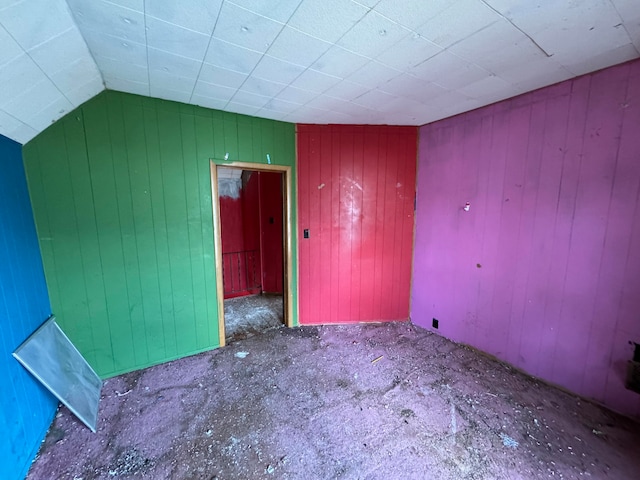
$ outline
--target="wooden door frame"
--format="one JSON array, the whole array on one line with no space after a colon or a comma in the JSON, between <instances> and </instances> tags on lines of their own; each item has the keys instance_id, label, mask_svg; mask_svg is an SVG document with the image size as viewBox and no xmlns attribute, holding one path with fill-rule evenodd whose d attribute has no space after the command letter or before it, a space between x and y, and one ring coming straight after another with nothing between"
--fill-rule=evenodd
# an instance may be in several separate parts
<instances>
[{"instance_id":1,"label":"wooden door frame","mask_svg":"<svg viewBox=\"0 0 640 480\"><path fill-rule=\"evenodd\" d=\"M224 297L220 208L217 167L223 167L262 172L283 173L283 274L283 300L284 320L287 327L294 327L293 304L293 273L292 240L293 229L292 224L292 201L291 197L292 177L292 170L291 166L272 165L244 162L217 163L211 158L210 163L214 236L214 250L218 304L219 344L222 348L225 344Z\"/></svg>"}]
</instances>

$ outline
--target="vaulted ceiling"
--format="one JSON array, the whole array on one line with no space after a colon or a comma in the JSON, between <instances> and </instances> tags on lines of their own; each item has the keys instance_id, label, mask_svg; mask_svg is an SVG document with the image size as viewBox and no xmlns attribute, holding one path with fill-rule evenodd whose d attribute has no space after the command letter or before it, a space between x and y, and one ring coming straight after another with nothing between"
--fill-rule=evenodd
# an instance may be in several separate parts
<instances>
[{"instance_id":1,"label":"vaulted ceiling","mask_svg":"<svg viewBox=\"0 0 640 480\"><path fill-rule=\"evenodd\" d=\"M0 133L24 144L46 127L106 88L288 122L421 125L640 56L640 0L95 0L0 0Z\"/></svg>"}]
</instances>

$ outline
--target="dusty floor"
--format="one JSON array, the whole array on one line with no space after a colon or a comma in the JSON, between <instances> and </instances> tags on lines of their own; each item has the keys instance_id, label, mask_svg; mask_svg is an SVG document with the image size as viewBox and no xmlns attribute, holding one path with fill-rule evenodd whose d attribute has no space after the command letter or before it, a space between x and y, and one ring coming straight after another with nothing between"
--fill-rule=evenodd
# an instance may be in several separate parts
<instances>
[{"instance_id":1,"label":"dusty floor","mask_svg":"<svg viewBox=\"0 0 640 480\"><path fill-rule=\"evenodd\" d=\"M245 338L250 335L283 325L283 300L282 296L272 295L251 295L224 300L225 328L225 335L227 342Z\"/></svg>"},{"instance_id":2,"label":"dusty floor","mask_svg":"<svg viewBox=\"0 0 640 480\"><path fill-rule=\"evenodd\" d=\"M640 425L592 404L538 382L484 356L406 323L272 329L236 342L224 348L107 380L104 385L97 434L93 434L62 407L30 472L28 479L76 478L223 479L281 478L286 479L530 479L547 478L640 479Z\"/></svg>"}]
</instances>

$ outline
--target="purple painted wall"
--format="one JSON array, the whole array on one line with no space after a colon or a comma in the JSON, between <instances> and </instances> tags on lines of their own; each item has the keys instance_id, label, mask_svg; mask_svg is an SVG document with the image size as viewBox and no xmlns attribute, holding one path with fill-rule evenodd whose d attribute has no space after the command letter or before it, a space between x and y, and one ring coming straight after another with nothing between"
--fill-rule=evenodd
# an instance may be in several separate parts
<instances>
[{"instance_id":1,"label":"purple painted wall","mask_svg":"<svg viewBox=\"0 0 640 480\"><path fill-rule=\"evenodd\" d=\"M539 377L599 401L624 414L640 417L640 395L624 389L626 362L632 358L631 341L640 342L640 61L633 61L420 128L417 216L411 317L415 323L431 329L432 317L439 320L439 333L451 339L470 344ZM463 211L465 202L470 202L470 211Z\"/></svg>"}]
</instances>

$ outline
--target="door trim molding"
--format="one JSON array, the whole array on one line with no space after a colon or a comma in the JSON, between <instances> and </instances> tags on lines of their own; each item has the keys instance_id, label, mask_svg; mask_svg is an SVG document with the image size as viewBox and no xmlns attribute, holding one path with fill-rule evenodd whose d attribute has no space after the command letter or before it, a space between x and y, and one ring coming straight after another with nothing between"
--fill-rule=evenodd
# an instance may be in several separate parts
<instances>
[{"instance_id":1,"label":"door trim molding","mask_svg":"<svg viewBox=\"0 0 640 480\"><path fill-rule=\"evenodd\" d=\"M292 166L270 165L246 162L233 162L217 164L213 159L210 159L210 171L212 198L213 230L214 234L214 253L216 276L216 286L218 301L218 331L220 348L225 345L224 297L220 209L217 167L236 168L244 170L270 172L279 172L283 174L283 245L284 249L283 256L284 265L283 272L285 278L283 282L284 318L286 327L294 327L293 296L293 273L292 240L293 231L292 218Z\"/></svg>"}]
</instances>

